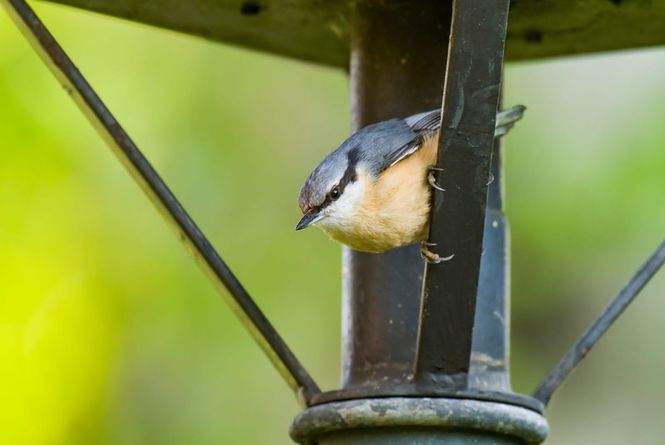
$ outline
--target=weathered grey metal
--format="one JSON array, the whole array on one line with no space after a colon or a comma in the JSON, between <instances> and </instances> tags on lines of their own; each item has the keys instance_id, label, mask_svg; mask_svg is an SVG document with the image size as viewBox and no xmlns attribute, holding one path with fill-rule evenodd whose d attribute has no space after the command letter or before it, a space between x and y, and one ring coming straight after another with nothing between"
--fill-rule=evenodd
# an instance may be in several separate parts
<instances>
[{"instance_id":1,"label":"weathered grey metal","mask_svg":"<svg viewBox=\"0 0 665 445\"><path fill-rule=\"evenodd\" d=\"M348 55L351 44L353 6L360 3L401 9L404 14L415 14L424 7L421 2L411 1L342 0L338 1L282 0L51 0L90 10L193 34L212 39L300 59L342 67L348 67ZM665 44L665 2L660 0L516 0L511 10L507 50L508 59L518 60L658 45ZM417 27L411 33L422 32Z\"/></svg>"},{"instance_id":2,"label":"weathered grey metal","mask_svg":"<svg viewBox=\"0 0 665 445\"><path fill-rule=\"evenodd\" d=\"M322 445L359 445L380 444L385 445L420 444L472 444L476 445L519 444L537 444L542 442L548 434L548 424L540 414L522 407L498 403L473 400L438 398L397 398L364 399L330 403L308 408L297 416L291 427L290 434L293 439L301 444L315 443Z\"/></svg>"}]
</instances>

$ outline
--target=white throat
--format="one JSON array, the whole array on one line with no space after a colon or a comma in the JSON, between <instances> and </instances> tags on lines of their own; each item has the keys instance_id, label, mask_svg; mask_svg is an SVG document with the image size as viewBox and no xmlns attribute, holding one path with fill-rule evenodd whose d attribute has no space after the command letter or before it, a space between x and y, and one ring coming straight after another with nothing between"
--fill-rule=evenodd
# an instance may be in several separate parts
<instances>
[{"instance_id":1,"label":"white throat","mask_svg":"<svg viewBox=\"0 0 665 445\"><path fill-rule=\"evenodd\" d=\"M361 175L357 180L347 185L339 199L330 203L327 207L322 210L323 216L315 225L325 230L340 231L349 230L358 214L357 210L363 200L365 193L365 185Z\"/></svg>"}]
</instances>

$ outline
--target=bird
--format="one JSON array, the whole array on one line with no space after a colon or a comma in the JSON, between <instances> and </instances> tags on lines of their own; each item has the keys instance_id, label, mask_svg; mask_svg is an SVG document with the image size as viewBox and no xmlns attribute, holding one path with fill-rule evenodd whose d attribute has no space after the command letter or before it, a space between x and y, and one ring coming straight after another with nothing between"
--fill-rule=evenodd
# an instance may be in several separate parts
<instances>
[{"instance_id":1,"label":"bird","mask_svg":"<svg viewBox=\"0 0 665 445\"><path fill-rule=\"evenodd\" d=\"M380 253L395 248L421 242L421 253L426 260L436 263L447 260L430 251L426 242L428 234L432 187L439 188L431 174L436 161L442 110L436 109L407 117L391 119L364 127L350 136L336 149L322 160L306 179L300 191L298 202L303 215L296 227L296 231L312 226L320 228L331 238L358 251ZM497 113L495 137L505 135L523 115L526 107L519 105Z\"/></svg>"}]
</instances>

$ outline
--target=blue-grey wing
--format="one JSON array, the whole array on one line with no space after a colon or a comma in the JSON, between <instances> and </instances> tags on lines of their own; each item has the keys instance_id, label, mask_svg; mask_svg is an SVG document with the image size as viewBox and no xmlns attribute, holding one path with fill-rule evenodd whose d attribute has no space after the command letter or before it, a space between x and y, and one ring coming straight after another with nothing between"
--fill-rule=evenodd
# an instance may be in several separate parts
<instances>
[{"instance_id":1,"label":"blue-grey wing","mask_svg":"<svg viewBox=\"0 0 665 445\"><path fill-rule=\"evenodd\" d=\"M424 133L414 130L405 119L391 119L363 128L346 141L344 145L361 147L361 158L365 168L376 176L391 166L418 150L422 144Z\"/></svg>"},{"instance_id":2,"label":"blue-grey wing","mask_svg":"<svg viewBox=\"0 0 665 445\"><path fill-rule=\"evenodd\" d=\"M385 155L383 164L382 165L382 171L394 165L417 151L422 145L423 137L416 137L412 141Z\"/></svg>"},{"instance_id":3,"label":"blue-grey wing","mask_svg":"<svg viewBox=\"0 0 665 445\"><path fill-rule=\"evenodd\" d=\"M441 121L440 109L437 109L413 115L404 119L405 123L416 132L436 132L440 127L440 119Z\"/></svg>"},{"instance_id":4,"label":"blue-grey wing","mask_svg":"<svg viewBox=\"0 0 665 445\"><path fill-rule=\"evenodd\" d=\"M399 125L404 133L409 135L407 143L392 144L384 156L383 168L386 169L406 158L420 149L425 139L435 133L440 127L440 110L436 109L428 112L421 113L399 120Z\"/></svg>"},{"instance_id":5,"label":"blue-grey wing","mask_svg":"<svg viewBox=\"0 0 665 445\"><path fill-rule=\"evenodd\" d=\"M369 157L367 164L376 175L414 153L421 148L424 140L437 132L440 128L440 108L426 112L419 113L403 119L393 119L366 127L354 135L351 140L358 138L356 142L362 145ZM523 114L525 110L524 106L519 105L497 113L495 136L499 137L506 133Z\"/></svg>"}]
</instances>

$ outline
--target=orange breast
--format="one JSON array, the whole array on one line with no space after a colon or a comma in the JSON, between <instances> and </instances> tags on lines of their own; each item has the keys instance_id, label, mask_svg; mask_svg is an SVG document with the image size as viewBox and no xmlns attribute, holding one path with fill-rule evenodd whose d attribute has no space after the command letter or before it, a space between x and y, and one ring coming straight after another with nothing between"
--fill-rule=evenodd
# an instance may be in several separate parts
<instances>
[{"instance_id":1,"label":"orange breast","mask_svg":"<svg viewBox=\"0 0 665 445\"><path fill-rule=\"evenodd\" d=\"M428 139L418 151L389 168L374 181L367 173L359 172L359 180L364 182L366 192L355 216L345 232L329 233L331 237L358 250L373 252L379 252L425 240L427 236L430 206L430 186L427 181L429 167L435 165L438 139L438 134L434 138Z\"/></svg>"}]
</instances>

